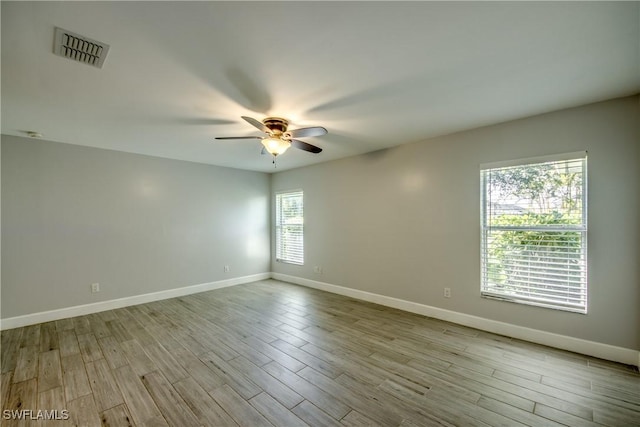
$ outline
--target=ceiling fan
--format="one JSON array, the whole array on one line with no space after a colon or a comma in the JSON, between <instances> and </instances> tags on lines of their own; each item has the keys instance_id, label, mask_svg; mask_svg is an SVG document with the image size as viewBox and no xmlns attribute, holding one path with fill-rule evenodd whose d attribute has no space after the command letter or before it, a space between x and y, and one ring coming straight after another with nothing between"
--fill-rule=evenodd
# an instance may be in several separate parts
<instances>
[{"instance_id":1,"label":"ceiling fan","mask_svg":"<svg viewBox=\"0 0 640 427\"><path fill-rule=\"evenodd\" d=\"M285 152L290 146L313 153L320 153L322 149L313 145L297 139L299 137L311 137L324 135L328 133L324 127L310 127L288 130L288 120L277 117L268 117L262 120L262 122L250 117L242 116L244 120L261 131L267 134L267 137L253 136L231 137L216 137L217 140L248 139L260 139L263 146L262 154L267 152L273 156L275 161L275 157Z\"/></svg>"}]
</instances>

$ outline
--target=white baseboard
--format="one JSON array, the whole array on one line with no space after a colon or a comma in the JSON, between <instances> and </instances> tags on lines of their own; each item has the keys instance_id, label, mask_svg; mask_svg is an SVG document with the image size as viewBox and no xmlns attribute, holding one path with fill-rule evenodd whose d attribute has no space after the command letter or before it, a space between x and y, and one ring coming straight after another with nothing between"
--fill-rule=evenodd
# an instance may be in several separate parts
<instances>
[{"instance_id":1,"label":"white baseboard","mask_svg":"<svg viewBox=\"0 0 640 427\"><path fill-rule=\"evenodd\" d=\"M24 326L89 314L135 305L182 296L248 283L271 278L271 273L262 273L251 275L228 279L167 290L88 304L35 313L3 319L0 320L0 330L11 329Z\"/></svg>"},{"instance_id":2,"label":"white baseboard","mask_svg":"<svg viewBox=\"0 0 640 427\"><path fill-rule=\"evenodd\" d=\"M515 338L612 361L640 367L640 351L581 339L511 324L417 303L377 294L284 274L272 273L271 277L275 279L350 297L446 321L498 334Z\"/></svg>"},{"instance_id":3,"label":"white baseboard","mask_svg":"<svg viewBox=\"0 0 640 427\"><path fill-rule=\"evenodd\" d=\"M581 339L506 323L382 295L279 273L262 273L217 281L117 299L13 317L0 320L0 330L4 330L72 317L182 296L263 280L271 278L378 304L482 330L595 357L640 367L640 351Z\"/></svg>"}]
</instances>

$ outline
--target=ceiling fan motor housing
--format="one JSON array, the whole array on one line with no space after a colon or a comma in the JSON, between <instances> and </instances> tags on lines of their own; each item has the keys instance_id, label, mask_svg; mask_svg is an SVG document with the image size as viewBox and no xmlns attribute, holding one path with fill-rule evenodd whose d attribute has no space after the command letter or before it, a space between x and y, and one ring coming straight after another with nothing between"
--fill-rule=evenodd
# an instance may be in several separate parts
<instances>
[{"instance_id":1,"label":"ceiling fan motor housing","mask_svg":"<svg viewBox=\"0 0 640 427\"><path fill-rule=\"evenodd\" d=\"M276 135L280 135L286 132L288 125L288 121L282 118L274 117L268 117L263 120L263 124L270 129L272 134Z\"/></svg>"}]
</instances>

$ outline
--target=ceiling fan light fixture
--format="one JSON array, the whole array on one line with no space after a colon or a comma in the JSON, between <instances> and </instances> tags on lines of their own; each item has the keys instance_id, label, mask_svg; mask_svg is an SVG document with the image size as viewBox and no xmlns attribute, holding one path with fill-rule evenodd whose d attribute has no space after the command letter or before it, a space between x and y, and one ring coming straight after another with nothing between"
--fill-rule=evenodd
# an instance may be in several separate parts
<instances>
[{"instance_id":1,"label":"ceiling fan light fixture","mask_svg":"<svg viewBox=\"0 0 640 427\"><path fill-rule=\"evenodd\" d=\"M277 156L284 153L292 144L288 141L280 138L272 137L267 137L262 139L262 143L267 151L274 156Z\"/></svg>"}]
</instances>

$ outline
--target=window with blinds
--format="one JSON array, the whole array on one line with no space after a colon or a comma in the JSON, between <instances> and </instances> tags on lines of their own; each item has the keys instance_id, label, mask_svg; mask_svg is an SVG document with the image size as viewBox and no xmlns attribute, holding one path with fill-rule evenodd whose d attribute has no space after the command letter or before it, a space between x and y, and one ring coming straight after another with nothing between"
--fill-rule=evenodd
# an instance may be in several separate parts
<instances>
[{"instance_id":1,"label":"window with blinds","mask_svg":"<svg viewBox=\"0 0 640 427\"><path fill-rule=\"evenodd\" d=\"M302 191L276 193L276 261L298 264L300 265L304 264L304 234L303 195Z\"/></svg>"},{"instance_id":2,"label":"window with blinds","mask_svg":"<svg viewBox=\"0 0 640 427\"><path fill-rule=\"evenodd\" d=\"M481 166L482 205L481 292L482 296L582 313L587 313L587 257L586 152L557 156L506 163Z\"/></svg>"}]
</instances>

